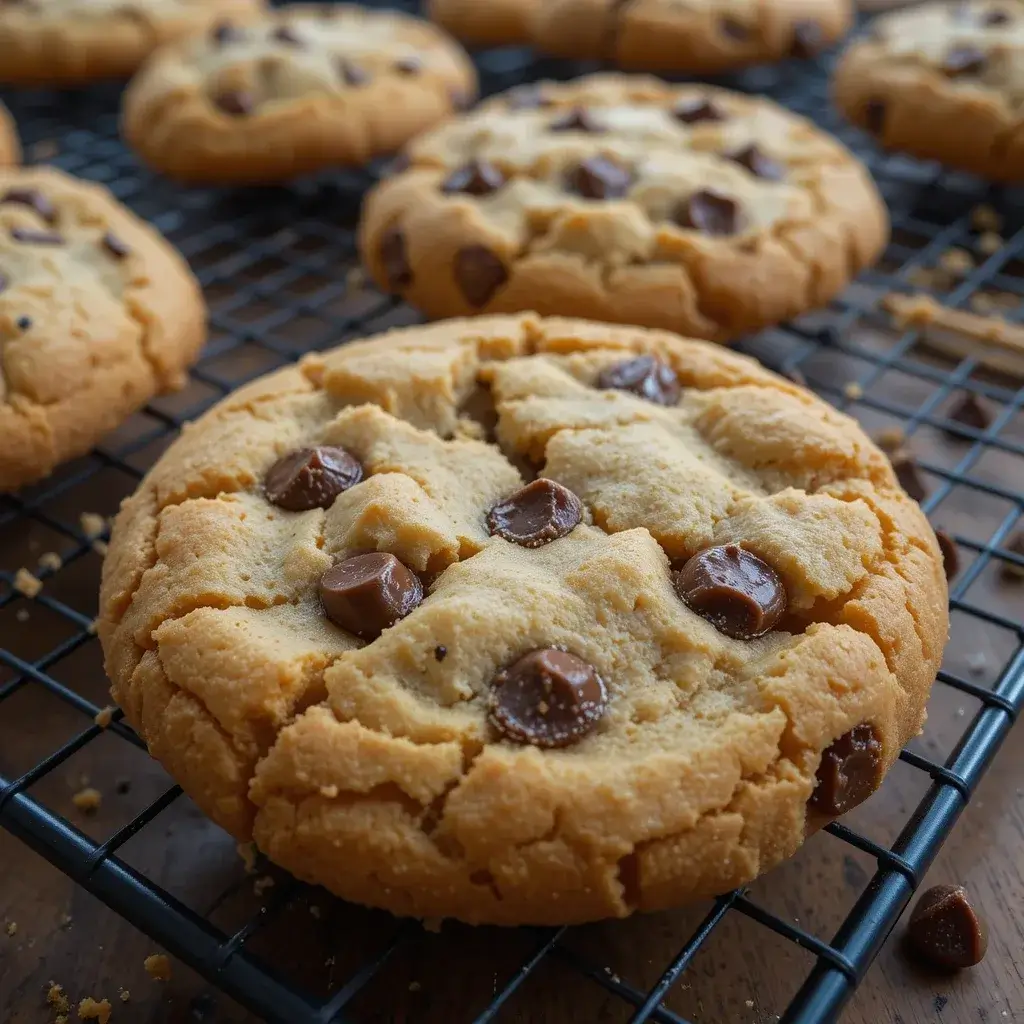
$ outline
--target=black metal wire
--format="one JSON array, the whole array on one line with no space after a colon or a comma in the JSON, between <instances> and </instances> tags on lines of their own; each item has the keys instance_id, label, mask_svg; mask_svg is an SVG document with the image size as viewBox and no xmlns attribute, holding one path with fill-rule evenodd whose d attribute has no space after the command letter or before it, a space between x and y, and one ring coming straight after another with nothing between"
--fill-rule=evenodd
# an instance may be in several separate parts
<instances>
[{"instance_id":1,"label":"black metal wire","mask_svg":"<svg viewBox=\"0 0 1024 1024\"><path fill-rule=\"evenodd\" d=\"M978 462L991 450L1024 458L1024 445L1002 432L1024 408L1024 391L997 377L978 378L973 358L940 367L917 357L916 334L907 330L882 352L863 344L853 326L864 323L892 331L885 317L853 290L821 316L773 332L771 346L754 337L739 346L786 373L806 367L810 384L842 408L853 402L898 420L907 435L926 427L957 435L968 447L957 466L921 465L937 482L923 507L934 510L955 486L1002 499L1011 508L985 542L957 534L955 541L975 556L951 589L951 609L1012 634L1016 644L991 688L943 670L937 684L977 698L980 707L943 765L908 749L900 755L906 766L931 778L931 786L890 849L837 822L826 828L834 838L874 858L878 869L830 943L760 907L741 891L722 896L648 989L638 988L585 958L567 943L568 929L538 930L530 952L482 1010L465 1012L477 1024L500 1020L513 996L544 962L554 959L631 1007L630 1023L688 1024L663 1002L721 921L738 912L815 955L816 964L782 1018L784 1024L830 1024L865 973L1024 706L1024 633L1018 621L968 600L969 588L994 561L1024 569L1024 557L1005 546L1020 522L1024 496L1010 485L978 477ZM168 235L193 264L211 302L212 338L191 379L208 393L186 409L168 412L157 399L142 414L146 422L126 444L105 444L23 494L0 496L0 543L25 524L36 524L68 540L61 569L39 573L45 581L87 556L95 539L64 517L61 501L102 472L117 473L132 487L153 459L146 453L163 445L184 423L244 381L314 350L373 331L401 310L395 301L367 289L354 312L331 309L348 294L343 268L356 266L353 226L361 196L380 168L325 177L290 188L252 191L179 190L141 170L117 138L118 88L105 86L73 94L6 93L3 97L15 114L29 154L103 183ZM416 925L407 924L324 998L316 998L249 951L249 943L294 896L299 883L285 886L231 936L123 862L117 851L173 805L182 792L173 786L103 843L95 842L31 795L30 788L105 732L141 747L117 714L107 731L89 721L82 730L16 779L0 776L0 824L176 956L264 1020L286 1024L343 1023L352 1000L414 936L424 940ZM838 121L827 100L828 59L753 71L726 83L747 91L767 93L840 135L872 169L889 204L896 237L881 267L861 277L871 292L905 289L913 269L932 266L945 251L969 238L971 208L981 202L996 203L1012 228L1004 245L969 271L944 300L959 307L982 287L1024 297L1024 281L1007 270L1024 251L1024 200L1014 192L998 192L936 167L879 152ZM72 634L32 661L0 646L0 745L3 741L4 702L25 687L41 687L90 720L100 709L51 672L83 646L96 643L91 625L94 609L73 607L44 591L33 600L72 629ZM589 69L542 60L527 51L505 50L482 55L479 64L486 93L541 77L567 78ZM984 430L963 425L939 411L961 389L1000 404L1001 412ZM814 374L812 358L823 346L864 366L858 395ZM908 408L874 391L893 372L936 388L921 405ZM0 568L0 612L27 599L16 590L14 572ZM288 339L288 328L299 318L317 324L313 340ZM226 365L244 354L258 365L239 378ZM319 284L300 295L290 291L308 278ZM789 343L781 360L774 355L780 335ZM413 9L411 0L375 5ZM255 321L247 317L257 304L266 311ZM1007 318L1020 321L1024 307L1018 305Z\"/></svg>"}]
</instances>

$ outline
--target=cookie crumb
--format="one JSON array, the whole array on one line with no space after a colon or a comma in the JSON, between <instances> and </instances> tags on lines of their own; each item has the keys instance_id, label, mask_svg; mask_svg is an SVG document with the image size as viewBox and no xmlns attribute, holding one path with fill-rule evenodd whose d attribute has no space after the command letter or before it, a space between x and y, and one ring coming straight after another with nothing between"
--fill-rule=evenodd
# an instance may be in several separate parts
<instances>
[{"instance_id":1,"label":"cookie crumb","mask_svg":"<svg viewBox=\"0 0 1024 1024\"><path fill-rule=\"evenodd\" d=\"M63 566L63 562L61 558L57 553L48 551L43 553L39 558L38 565L42 569L54 572L58 571Z\"/></svg>"},{"instance_id":2,"label":"cookie crumb","mask_svg":"<svg viewBox=\"0 0 1024 1024\"><path fill-rule=\"evenodd\" d=\"M976 292L969 297L969 305L974 312L983 315L988 315L996 311L996 305L991 294L984 292Z\"/></svg>"},{"instance_id":3,"label":"cookie crumb","mask_svg":"<svg viewBox=\"0 0 1024 1024\"><path fill-rule=\"evenodd\" d=\"M98 618L90 622L87 628L87 633L90 635L96 635L98 631L98 623L99 621Z\"/></svg>"},{"instance_id":4,"label":"cookie crumb","mask_svg":"<svg viewBox=\"0 0 1024 1024\"><path fill-rule=\"evenodd\" d=\"M747 1009L753 1009L755 1005L754 1001L750 999L745 1000L745 1005Z\"/></svg>"},{"instance_id":5,"label":"cookie crumb","mask_svg":"<svg viewBox=\"0 0 1024 1024\"><path fill-rule=\"evenodd\" d=\"M411 992L419 992L423 986L417 981L413 981L409 983L408 990Z\"/></svg>"},{"instance_id":6,"label":"cookie crumb","mask_svg":"<svg viewBox=\"0 0 1024 1024\"><path fill-rule=\"evenodd\" d=\"M977 247L980 252L985 255L993 255L1001 249L1004 243L1002 236L995 231L983 231L977 242Z\"/></svg>"},{"instance_id":7,"label":"cookie crumb","mask_svg":"<svg viewBox=\"0 0 1024 1024\"><path fill-rule=\"evenodd\" d=\"M18 930L18 926L16 922L12 921L7 924L6 929L6 933L8 937L13 937L17 934Z\"/></svg>"},{"instance_id":8,"label":"cookie crumb","mask_svg":"<svg viewBox=\"0 0 1024 1024\"><path fill-rule=\"evenodd\" d=\"M80 525L85 536L90 540L94 540L102 536L106 532L107 526L106 518L98 514L89 512L85 512L80 515Z\"/></svg>"},{"instance_id":9,"label":"cookie crumb","mask_svg":"<svg viewBox=\"0 0 1024 1024\"><path fill-rule=\"evenodd\" d=\"M908 438L902 428L895 426L882 429L874 435L874 441L882 451L888 454L903 448Z\"/></svg>"},{"instance_id":10,"label":"cookie crumb","mask_svg":"<svg viewBox=\"0 0 1024 1024\"><path fill-rule=\"evenodd\" d=\"M329 785L324 785L319 788L320 795L328 799L333 799L337 797L339 793L338 787L334 783Z\"/></svg>"},{"instance_id":11,"label":"cookie crumb","mask_svg":"<svg viewBox=\"0 0 1024 1024\"><path fill-rule=\"evenodd\" d=\"M321 917L321 911L318 905L309 905L309 911L310 915L315 919L319 920Z\"/></svg>"},{"instance_id":12,"label":"cookie crumb","mask_svg":"<svg viewBox=\"0 0 1024 1024\"><path fill-rule=\"evenodd\" d=\"M97 812L101 805L102 801L102 795L99 790L92 787L86 787L75 793L72 797L72 802L77 809L87 814L93 814Z\"/></svg>"},{"instance_id":13,"label":"cookie crumb","mask_svg":"<svg viewBox=\"0 0 1024 1024\"><path fill-rule=\"evenodd\" d=\"M345 283L346 291L358 291L363 290L366 286L367 281L365 273L361 267L356 266L349 269L346 274Z\"/></svg>"},{"instance_id":14,"label":"cookie crumb","mask_svg":"<svg viewBox=\"0 0 1024 1024\"><path fill-rule=\"evenodd\" d=\"M78 1005L78 1017L83 1020L92 1019L97 1020L99 1024L108 1024L112 1011L111 1003L106 999L97 1002L93 997L85 997Z\"/></svg>"},{"instance_id":15,"label":"cookie crumb","mask_svg":"<svg viewBox=\"0 0 1024 1024\"><path fill-rule=\"evenodd\" d=\"M56 1013L65 1014L69 1011L70 1007L69 1001L64 993L63 987L55 982L51 981L47 996L47 1003L58 1012Z\"/></svg>"},{"instance_id":16,"label":"cookie crumb","mask_svg":"<svg viewBox=\"0 0 1024 1024\"><path fill-rule=\"evenodd\" d=\"M30 598L34 598L43 590L43 583L25 568L19 568L15 575L14 586L16 590L26 597Z\"/></svg>"},{"instance_id":17,"label":"cookie crumb","mask_svg":"<svg viewBox=\"0 0 1024 1024\"><path fill-rule=\"evenodd\" d=\"M68 1016L65 1014L59 1014L55 1019L54 1024L68 1024L69 1020Z\"/></svg>"},{"instance_id":18,"label":"cookie crumb","mask_svg":"<svg viewBox=\"0 0 1024 1024\"><path fill-rule=\"evenodd\" d=\"M985 655L980 652L974 652L968 654L965 659L969 674L976 676L984 675L987 665L987 660Z\"/></svg>"},{"instance_id":19,"label":"cookie crumb","mask_svg":"<svg viewBox=\"0 0 1024 1024\"><path fill-rule=\"evenodd\" d=\"M862 386L856 382L848 382L843 389L844 395L851 400L858 400L863 397L864 393Z\"/></svg>"},{"instance_id":20,"label":"cookie crumb","mask_svg":"<svg viewBox=\"0 0 1024 1024\"><path fill-rule=\"evenodd\" d=\"M71 926L73 922L72 916L67 913L63 913L59 921L59 927L63 930L65 930Z\"/></svg>"},{"instance_id":21,"label":"cookie crumb","mask_svg":"<svg viewBox=\"0 0 1024 1024\"><path fill-rule=\"evenodd\" d=\"M970 254L965 249L953 247L947 250L940 256L939 263L942 269L953 275L960 277L967 275L974 269L974 262Z\"/></svg>"},{"instance_id":22,"label":"cookie crumb","mask_svg":"<svg viewBox=\"0 0 1024 1024\"><path fill-rule=\"evenodd\" d=\"M168 981L171 977L171 964L169 958L164 954L153 954L145 958L144 963L144 967L147 973L154 979L160 981Z\"/></svg>"},{"instance_id":23,"label":"cookie crumb","mask_svg":"<svg viewBox=\"0 0 1024 1024\"><path fill-rule=\"evenodd\" d=\"M97 713L94 717L94 723L104 729L108 728L112 721L114 713L116 709L114 706L106 706Z\"/></svg>"},{"instance_id":24,"label":"cookie crumb","mask_svg":"<svg viewBox=\"0 0 1024 1024\"><path fill-rule=\"evenodd\" d=\"M976 230L998 232L1002 229L1002 218L990 204L979 204L971 210L971 225Z\"/></svg>"},{"instance_id":25,"label":"cookie crumb","mask_svg":"<svg viewBox=\"0 0 1024 1024\"><path fill-rule=\"evenodd\" d=\"M254 872L257 861L257 850L254 842L240 843L236 846L236 851L243 862L246 873L250 874Z\"/></svg>"},{"instance_id":26,"label":"cookie crumb","mask_svg":"<svg viewBox=\"0 0 1024 1024\"><path fill-rule=\"evenodd\" d=\"M266 875L255 880L253 886L253 892L258 898L262 898L263 894L267 889L272 888L275 884L273 877Z\"/></svg>"},{"instance_id":27,"label":"cookie crumb","mask_svg":"<svg viewBox=\"0 0 1024 1024\"><path fill-rule=\"evenodd\" d=\"M130 991L126 989L119 989L119 997L122 1002L127 1003L130 999Z\"/></svg>"},{"instance_id":28,"label":"cookie crumb","mask_svg":"<svg viewBox=\"0 0 1024 1024\"><path fill-rule=\"evenodd\" d=\"M30 620L30 614L27 608L19 608L15 614L16 620L20 623L24 623Z\"/></svg>"}]
</instances>

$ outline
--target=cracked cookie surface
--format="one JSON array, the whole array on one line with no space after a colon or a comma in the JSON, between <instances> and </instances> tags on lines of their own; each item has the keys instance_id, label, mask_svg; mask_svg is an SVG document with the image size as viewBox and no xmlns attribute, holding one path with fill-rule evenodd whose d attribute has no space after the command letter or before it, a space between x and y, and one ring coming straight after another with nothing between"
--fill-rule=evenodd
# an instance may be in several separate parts
<instances>
[{"instance_id":1,"label":"cracked cookie surface","mask_svg":"<svg viewBox=\"0 0 1024 1024\"><path fill-rule=\"evenodd\" d=\"M849 419L808 393L721 347L641 329L525 315L452 321L397 331L319 355L244 387L189 428L156 465L120 512L104 566L100 631L115 697L156 756L210 816L300 877L323 884L344 898L406 914L511 924L577 922L663 907L740 885L792 853L810 830L866 798L920 725L949 624L941 554L920 508L900 490L887 460Z\"/></svg>"},{"instance_id":2,"label":"cracked cookie surface","mask_svg":"<svg viewBox=\"0 0 1024 1024\"><path fill-rule=\"evenodd\" d=\"M185 180L237 182L272 182L333 166L358 165L402 147L411 137L472 103L476 95L476 73L464 52L435 26L397 12L372 10L349 5L296 5L271 13L258 21L236 27L221 24L212 31L159 51L136 76L124 97L123 128L126 139L149 164L173 177Z\"/></svg>"},{"instance_id":3,"label":"cracked cookie surface","mask_svg":"<svg viewBox=\"0 0 1024 1024\"><path fill-rule=\"evenodd\" d=\"M184 260L159 234L114 200L105 189L48 168L0 170L0 438L0 488L9 489L47 475L56 464L83 453L157 392L176 386L205 340L205 306L199 287Z\"/></svg>"},{"instance_id":4,"label":"cracked cookie surface","mask_svg":"<svg viewBox=\"0 0 1024 1024\"><path fill-rule=\"evenodd\" d=\"M844 114L884 145L1000 181L1018 181L1024 178L1024 132L1020 111L1024 95L1024 7L1006 0L968 0L954 3L928 3L875 18L867 35L852 44L838 63L834 83L835 101Z\"/></svg>"},{"instance_id":5,"label":"cracked cookie surface","mask_svg":"<svg viewBox=\"0 0 1024 1024\"><path fill-rule=\"evenodd\" d=\"M21 151L16 127L12 117L6 107L0 102L0 168L17 165L21 158Z\"/></svg>"},{"instance_id":6,"label":"cracked cookie surface","mask_svg":"<svg viewBox=\"0 0 1024 1024\"><path fill-rule=\"evenodd\" d=\"M192 33L204 31L222 18L249 19L263 9L263 0L81 0L20 0L0 5L0 82L41 85L67 85L130 75L153 50L164 43Z\"/></svg>"},{"instance_id":7,"label":"cracked cookie surface","mask_svg":"<svg viewBox=\"0 0 1024 1024\"><path fill-rule=\"evenodd\" d=\"M701 85L670 86L655 78L595 75L566 84L546 82L511 91L417 139L407 147L408 167L380 184L365 200L359 240L363 259L375 281L435 317L528 310L669 329L691 336L724 341L824 304L879 255L888 236L888 216L868 173L838 141L773 103Z\"/></svg>"}]
</instances>

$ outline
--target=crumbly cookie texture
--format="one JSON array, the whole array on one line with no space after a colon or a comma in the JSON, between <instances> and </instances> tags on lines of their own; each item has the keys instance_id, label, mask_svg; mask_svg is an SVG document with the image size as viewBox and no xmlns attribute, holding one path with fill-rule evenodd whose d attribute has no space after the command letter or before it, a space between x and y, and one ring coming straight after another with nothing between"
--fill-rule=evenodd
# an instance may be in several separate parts
<instances>
[{"instance_id":1,"label":"crumbly cookie texture","mask_svg":"<svg viewBox=\"0 0 1024 1024\"><path fill-rule=\"evenodd\" d=\"M408 169L381 183L365 200L359 236L363 260L380 287L400 294L432 317L527 310L674 330L686 335L723 341L825 304L881 252L888 236L887 213L866 170L837 141L775 104L702 85L671 86L650 78L598 75L563 85L549 82L512 91L410 143Z\"/></svg>"},{"instance_id":2,"label":"crumbly cookie texture","mask_svg":"<svg viewBox=\"0 0 1024 1024\"><path fill-rule=\"evenodd\" d=\"M158 45L191 33L203 31L224 18L241 20L253 17L263 9L264 0L68 0L21 0L0 4L0 83L72 85L89 81L130 75Z\"/></svg>"},{"instance_id":3,"label":"crumbly cookie texture","mask_svg":"<svg viewBox=\"0 0 1024 1024\"><path fill-rule=\"evenodd\" d=\"M810 58L842 38L852 22L851 0L731 0L724 4L716 0L547 0L537 6L531 27L534 42L542 50L561 57L607 60L627 70L674 71L710 73L791 57Z\"/></svg>"},{"instance_id":4,"label":"crumbly cookie texture","mask_svg":"<svg viewBox=\"0 0 1024 1024\"><path fill-rule=\"evenodd\" d=\"M473 46L493 46L523 44L531 41L530 29L533 16L547 0L490 0L486 4L476 0L429 0L427 7L430 18L457 38Z\"/></svg>"},{"instance_id":5,"label":"crumbly cookie texture","mask_svg":"<svg viewBox=\"0 0 1024 1024\"><path fill-rule=\"evenodd\" d=\"M75 179L54 169L0 170L0 439L0 489L10 489L47 475L56 464L84 452L158 391L176 386L205 340L205 306L198 286L184 261L162 237L114 200L104 188Z\"/></svg>"},{"instance_id":6,"label":"crumbly cookie texture","mask_svg":"<svg viewBox=\"0 0 1024 1024\"><path fill-rule=\"evenodd\" d=\"M400 148L413 136L472 103L476 95L476 74L466 54L434 25L399 13L327 4L290 6L246 26L219 25L212 31L160 51L133 80L124 98L123 129L127 140L149 164L175 178L200 181L271 182L330 166L357 165Z\"/></svg>"},{"instance_id":7,"label":"crumbly cookie texture","mask_svg":"<svg viewBox=\"0 0 1024 1024\"><path fill-rule=\"evenodd\" d=\"M953 3L927 3L874 19L869 34L853 43L841 59L835 73L834 92L837 105L849 119L872 134L883 145L1001 181L1018 181L1024 178L1024 134L1020 127L1019 107L1024 98L1024 7L1005 0L967 0Z\"/></svg>"},{"instance_id":8,"label":"crumbly cookie texture","mask_svg":"<svg viewBox=\"0 0 1024 1024\"><path fill-rule=\"evenodd\" d=\"M14 121L6 107L0 102L0 168L18 165L21 158L21 151L16 128Z\"/></svg>"},{"instance_id":9,"label":"crumbly cookie texture","mask_svg":"<svg viewBox=\"0 0 1024 1024\"><path fill-rule=\"evenodd\" d=\"M947 631L946 585L936 540L918 506L901 491L883 454L844 416L800 388L717 346L646 330L526 315L453 321L398 331L313 357L237 391L186 431L151 471L118 516L104 568L100 630L114 695L153 752L214 820L302 878L324 884L342 897L407 915L452 916L475 922L574 922L667 906L746 882L798 848L807 831L867 797L920 724Z\"/></svg>"}]
</instances>

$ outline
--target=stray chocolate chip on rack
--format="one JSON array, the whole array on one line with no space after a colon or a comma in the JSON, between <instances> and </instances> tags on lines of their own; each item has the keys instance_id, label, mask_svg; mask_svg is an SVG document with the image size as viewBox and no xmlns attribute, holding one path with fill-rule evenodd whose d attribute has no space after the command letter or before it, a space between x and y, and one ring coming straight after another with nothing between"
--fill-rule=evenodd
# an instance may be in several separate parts
<instances>
[{"instance_id":1,"label":"stray chocolate chip on rack","mask_svg":"<svg viewBox=\"0 0 1024 1024\"><path fill-rule=\"evenodd\" d=\"M495 677L490 695L489 708L491 722L504 736L517 742L548 748L562 747L579 740L593 729L606 710L608 697L604 683L592 665L565 651L550 648L534 651L524 656Z\"/></svg>"},{"instance_id":2,"label":"stray chocolate chip on rack","mask_svg":"<svg viewBox=\"0 0 1024 1024\"><path fill-rule=\"evenodd\" d=\"M679 400L681 389L676 373L668 364L652 356L644 355L608 366L599 374L596 384L599 389L627 391L656 404L673 407Z\"/></svg>"},{"instance_id":3,"label":"stray chocolate chip on rack","mask_svg":"<svg viewBox=\"0 0 1024 1024\"><path fill-rule=\"evenodd\" d=\"M418 577L392 554L376 552L350 557L327 570L320 582L320 598L325 613L332 622L367 641L376 639L383 631L413 611L423 601L423 587Z\"/></svg>"},{"instance_id":4,"label":"stray chocolate chip on rack","mask_svg":"<svg viewBox=\"0 0 1024 1024\"><path fill-rule=\"evenodd\" d=\"M987 948L987 927L974 908L963 886L938 885L929 889L920 897L911 914L907 928L906 937L909 947L931 966L944 970L954 971L977 965L984 958Z\"/></svg>"},{"instance_id":5,"label":"stray chocolate chip on rack","mask_svg":"<svg viewBox=\"0 0 1024 1024\"><path fill-rule=\"evenodd\" d=\"M1008 561L1000 561L1000 575L1004 580L1018 583L1024 580L1024 567ZM1005 550L1020 557L1024 557L1024 530L1018 530L1003 546Z\"/></svg>"},{"instance_id":6,"label":"stray chocolate chip on rack","mask_svg":"<svg viewBox=\"0 0 1024 1024\"><path fill-rule=\"evenodd\" d=\"M920 475L916 461L907 449L902 448L890 453L890 462L899 483L910 497L919 502L923 501L928 495L928 489Z\"/></svg>"},{"instance_id":7,"label":"stray chocolate chip on rack","mask_svg":"<svg viewBox=\"0 0 1024 1024\"><path fill-rule=\"evenodd\" d=\"M960 567L959 551L956 543L946 531L941 529L936 529L935 534L943 559L944 570L947 580L951 580L958 574Z\"/></svg>"},{"instance_id":8,"label":"stray chocolate chip on rack","mask_svg":"<svg viewBox=\"0 0 1024 1024\"><path fill-rule=\"evenodd\" d=\"M763 635L774 627L787 608L787 594L782 580L772 567L752 553L733 543L724 546L708 548L696 554L687 561L681 570L673 574L674 587L681 600L696 613L707 620L722 633L735 639L750 640Z\"/></svg>"},{"instance_id":9,"label":"stray chocolate chip on rack","mask_svg":"<svg viewBox=\"0 0 1024 1024\"><path fill-rule=\"evenodd\" d=\"M488 516L488 524L491 534L527 548L536 548L568 535L582 520L583 504L576 494L556 482L546 478L541 478L532 482L492 508Z\"/></svg>"},{"instance_id":10,"label":"stray chocolate chip on rack","mask_svg":"<svg viewBox=\"0 0 1024 1024\"><path fill-rule=\"evenodd\" d=\"M297 512L329 507L338 495L361 481L363 477L363 466L345 449L338 446L320 446L312 448L301 448L282 457L270 468L265 479L265 495L271 503L286 510Z\"/></svg>"},{"instance_id":11,"label":"stray chocolate chip on rack","mask_svg":"<svg viewBox=\"0 0 1024 1024\"><path fill-rule=\"evenodd\" d=\"M948 413L949 419L980 431L986 430L992 422L991 413L977 396L970 392L964 392L961 397ZM960 435L952 431L946 431L950 436L963 440Z\"/></svg>"},{"instance_id":12,"label":"stray chocolate chip on rack","mask_svg":"<svg viewBox=\"0 0 1024 1024\"><path fill-rule=\"evenodd\" d=\"M816 785L808 804L818 812L833 817L843 814L864 801L878 788L882 778L882 746L872 724L862 723L840 737L824 751L816 776Z\"/></svg>"}]
</instances>

